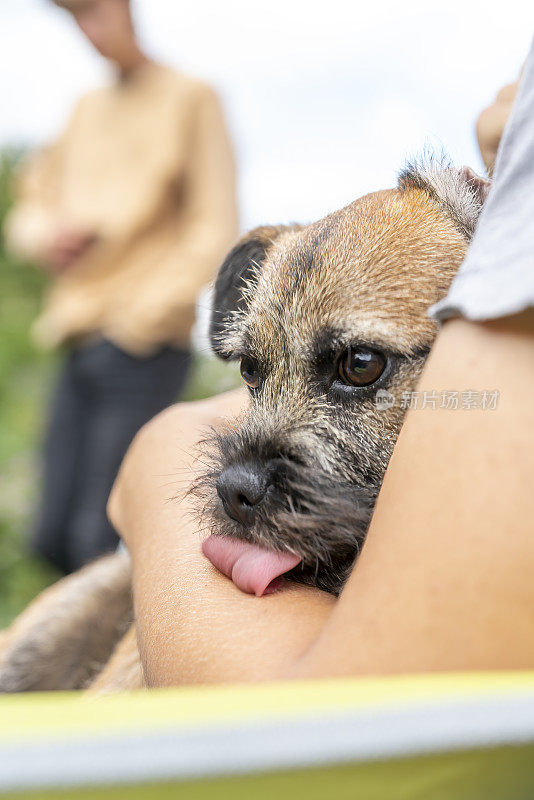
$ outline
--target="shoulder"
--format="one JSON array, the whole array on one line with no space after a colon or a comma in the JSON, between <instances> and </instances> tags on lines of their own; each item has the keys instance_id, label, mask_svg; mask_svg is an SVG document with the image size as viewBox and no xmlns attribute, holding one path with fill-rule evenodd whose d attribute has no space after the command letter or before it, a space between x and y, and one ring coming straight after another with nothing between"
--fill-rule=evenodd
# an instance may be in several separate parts
<instances>
[{"instance_id":1,"label":"shoulder","mask_svg":"<svg viewBox=\"0 0 534 800\"><path fill-rule=\"evenodd\" d=\"M188 74L164 65L158 65L154 68L157 69L158 79L178 96L182 98L186 97L190 99L194 102L218 102L218 96L216 91L209 83Z\"/></svg>"},{"instance_id":2,"label":"shoulder","mask_svg":"<svg viewBox=\"0 0 534 800\"><path fill-rule=\"evenodd\" d=\"M74 123L80 119L94 113L102 104L110 92L111 87L107 86L103 86L88 91L81 95L74 104L70 117L70 124Z\"/></svg>"}]
</instances>

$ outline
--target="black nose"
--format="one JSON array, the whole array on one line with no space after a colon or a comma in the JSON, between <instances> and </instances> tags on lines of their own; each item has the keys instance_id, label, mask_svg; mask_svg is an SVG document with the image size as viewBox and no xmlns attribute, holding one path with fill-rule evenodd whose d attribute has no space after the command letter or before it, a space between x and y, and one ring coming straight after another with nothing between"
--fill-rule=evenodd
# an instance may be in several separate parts
<instances>
[{"instance_id":1,"label":"black nose","mask_svg":"<svg viewBox=\"0 0 534 800\"><path fill-rule=\"evenodd\" d=\"M225 469L218 478L216 487L226 512L231 518L245 526L253 524L257 508L264 498L270 485L270 478L269 471L259 465L251 464L235 464Z\"/></svg>"}]
</instances>

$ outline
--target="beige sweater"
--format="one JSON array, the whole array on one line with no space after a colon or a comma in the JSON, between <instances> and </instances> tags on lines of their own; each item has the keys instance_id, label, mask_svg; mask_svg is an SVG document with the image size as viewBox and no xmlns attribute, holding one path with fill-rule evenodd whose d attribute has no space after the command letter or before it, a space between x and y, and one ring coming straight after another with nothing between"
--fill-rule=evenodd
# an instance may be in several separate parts
<instances>
[{"instance_id":1,"label":"beige sweater","mask_svg":"<svg viewBox=\"0 0 534 800\"><path fill-rule=\"evenodd\" d=\"M98 239L72 267L54 281L43 312L34 325L34 337L45 347L93 335L103 335L134 354L147 354L166 343L187 345L199 289L210 280L237 233L237 218L233 156L220 106L213 91L202 83L161 66L148 64L125 82L83 96L60 140L46 151L31 157L22 168L18 185L18 199L6 223L5 236L13 251L34 260L52 231L66 224L97 234Z\"/></svg>"}]
</instances>

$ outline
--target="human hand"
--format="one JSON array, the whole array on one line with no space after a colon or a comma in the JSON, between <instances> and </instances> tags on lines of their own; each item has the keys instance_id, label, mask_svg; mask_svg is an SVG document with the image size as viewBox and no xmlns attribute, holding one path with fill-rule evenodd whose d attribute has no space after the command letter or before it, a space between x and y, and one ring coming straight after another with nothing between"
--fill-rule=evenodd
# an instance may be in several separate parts
<instances>
[{"instance_id":1,"label":"human hand","mask_svg":"<svg viewBox=\"0 0 534 800\"><path fill-rule=\"evenodd\" d=\"M518 82L505 86L500 90L492 104L483 110L477 119L476 130L480 151L488 173L491 174L494 166L500 141L517 93Z\"/></svg>"},{"instance_id":2,"label":"human hand","mask_svg":"<svg viewBox=\"0 0 534 800\"><path fill-rule=\"evenodd\" d=\"M71 267L87 250L96 240L97 235L66 226L62 226L53 233L49 241L43 249L42 258L46 266L54 273L62 273Z\"/></svg>"}]
</instances>

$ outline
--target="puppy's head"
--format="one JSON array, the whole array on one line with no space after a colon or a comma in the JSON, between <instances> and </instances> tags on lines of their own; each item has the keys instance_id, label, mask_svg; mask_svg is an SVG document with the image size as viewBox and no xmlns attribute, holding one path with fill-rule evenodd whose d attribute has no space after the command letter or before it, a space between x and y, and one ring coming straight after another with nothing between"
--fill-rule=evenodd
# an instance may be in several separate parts
<instances>
[{"instance_id":1,"label":"puppy's head","mask_svg":"<svg viewBox=\"0 0 534 800\"><path fill-rule=\"evenodd\" d=\"M333 592L339 591L365 536L370 516L404 416L402 394L414 387L436 334L436 325L428 316L428 307L444 295L464 255L488 186L469 170L406 169L396 189L369 195L309 226L258 228L246 236L232 250L220 270L216 285L211 331L212 348L223 358L240 360L243 379L250 391L250 408L231 430L216 437L213 468L207 473L201 487L206 510L216 534L245 541L274 552L294 554L292 576Z\"/></svg>"}]
</instances>

